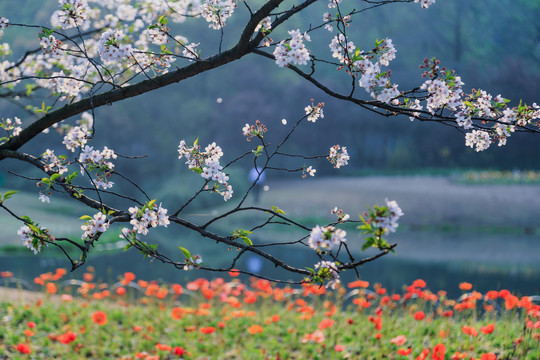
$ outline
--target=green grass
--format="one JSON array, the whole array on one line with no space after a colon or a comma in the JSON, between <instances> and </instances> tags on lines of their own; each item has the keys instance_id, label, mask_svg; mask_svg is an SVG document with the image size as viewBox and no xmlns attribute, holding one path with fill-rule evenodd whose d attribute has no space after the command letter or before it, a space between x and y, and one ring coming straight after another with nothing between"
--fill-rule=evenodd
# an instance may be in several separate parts
<instances>
[{"instance_id":1,"label":"green grass","mask_svg":"<svg viewBox=\"0 0 540 360\"><path fill-rule=\"evenodd\" d=\"M457 352L467 354L467 359L479 359L490 352L498 359L534 360L540 358L540 306L503 293L495 300L487 300L484 294L477 294L477 300L456 301L447 299L442 292L434 294L417 282L398 298L393 298L377 285L368 289L343 287L332 292L313 286L297 288L280 288L264 281L241 282L236 279L199 280L183 285L182 294L176 294L173 285L167 284L132 282L127 286L117 283L113 285L92 283L92 278L86 278L86 285L80 288L58 287L58 292L77 295L70 301L62 301L58 294L24 293L24 300L17 300L22 291L4 289L3 295L12 294L0 302L0 317L2 324L0 335L0 359L179 359L180 348L186 352L182 357L190 359L415 359L425 348L431 352L426 359L432 359L434 347L444 345L447 360ZM46 289L48 283L62 284L61 273L40 276ZM107 321L99 325L94 319L98 311L105 314ZM463 326L473 327L477 332L475 336L464 333ZM29 346L31 354L20 354L21 343ZM407 337L401 345L391 341L401 335ZM492 332L481 330L489 324L495 325ZM116 295L117 287L127 290L126 294ZM414 319L419 312L425 315L422 319ZM468 309L460 310L461 304L469 304ZM70 342L65 336L74 333ZM407 352L411 355L400 355L398 351ZM36 323L34 328L29 327L29 322Z\"/></svg>"}]
</instances>

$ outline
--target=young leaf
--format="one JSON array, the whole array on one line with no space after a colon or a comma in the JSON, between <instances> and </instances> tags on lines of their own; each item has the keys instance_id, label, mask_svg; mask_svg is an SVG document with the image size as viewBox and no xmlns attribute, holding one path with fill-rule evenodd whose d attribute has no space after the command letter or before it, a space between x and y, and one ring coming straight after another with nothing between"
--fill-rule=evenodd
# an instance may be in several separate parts
<instances>
[{"instance_id":1,"label":"young leaf","mask_svg":"<svg viewBox=\"0 0 540 360\"><path fill-rule=\"evenodd\" d=\"M185 248L179 246L178 248L181 250L185 257L187 259L191 258L191 255L189 251Z\"/></svg>"}]
</instances>

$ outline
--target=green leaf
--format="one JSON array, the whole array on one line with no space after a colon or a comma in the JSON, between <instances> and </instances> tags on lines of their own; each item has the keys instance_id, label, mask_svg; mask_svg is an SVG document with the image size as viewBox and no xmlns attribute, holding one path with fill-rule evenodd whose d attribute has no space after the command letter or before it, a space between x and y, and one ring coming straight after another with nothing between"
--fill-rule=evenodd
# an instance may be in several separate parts
<instances>
[{"instance_id":1,"label":"green leaf","mask_svg":"<svg viewBox=\"0 0 540 360\"><path fill-rule=\"evenodd\" d=\"M148 208L153 209L153 205L155 204L156 200L156 199L149 201L148 204Z\"/></svg>"},{"instance_id":2,"label":"green leaf","mask_svg":"<svg viewBox=\"0 0 540 360\"><path fill-rule=\"evenodd\" d=\"M124 248L124 252L125 252L133 246L131 243L128 243Z\"/></svg>"},{"instance_id":3,"label":"green leaf","mask_svg":"<svg viewBox=\"0 0 540 360\"><path fill-rule=\"evenodd\" d=\"M252 246L253 244L253 242L248 237L242 236L241 238L244 242L245 243L247 244L245 245Z\"/></svg>"},{"instance_id":4,"label":"green leaf","mask_svg":"<svg viewBox=\"0 0 540 360\"><path fill-rule=\"evenodd\" d=\"M60 173L54 173L52 176L51 174L50 181L53 182L62 175L58 174Z\"/></svg>"},{"instance_id":5,"label":"green leaf","mask_svg":"<svg viewBox=\"0 0 540 360\"><path fill-rule=\"evenodd\" d=\"M372 247L375 242L375 239L373 237L368 237L362 247L362 251L364 251L370 247Z\"/></svg>"},{"instance_id":6,"label":"green leaf","mask_svg":"<svg viewBox=\"0 0 540 360\"><path fill-rule=\"evenodd\" d=\"M271 206L271 210L278 214L282 214L285 215L286 213L281 209L275 206Z\"/></svg>"},{"instance_id":7,"label":"green leaf","mask_svg":"<svg viewBox=\"0 0 540 360\"><path fill-rule=\"evenodd\" d=\"M189 251L185 248L179 246L178 248L181 250L184 255L186 259L188 259L192 257Z\"/></svg>"},{"instance_id":8,"label":"green leaf","mask_svg":"<svg viewBox=\"0 0 540 360\"><path fill-rule=\"evenodd\" d=\"M19 192L20 191L16 191L12 190L13 191L7 191L3 196L3 200L6 200L10 198L15 194Z\"/></svg>"},{"instance_id":9,"label":"green leaf","mask_svg":"<svg viewBox=\"0 0 540 360\"><path fill-rule=\"evenodd\" d=\"M79 218L81 220L90 220L94 219L90 216L88 215L84 215Z\"/></svg>"},{"instance_id":10,"label":"green leaf","mask_svg":"<svg viewBox=\"0 0 540 360\"><path fill-rule=\"evenodd\" d=\"M259 145L256 150L251 151L254 153L255 157L257 157L262 154L261 153L264 148L262 145Z\"/></svg>"}]
</instances>

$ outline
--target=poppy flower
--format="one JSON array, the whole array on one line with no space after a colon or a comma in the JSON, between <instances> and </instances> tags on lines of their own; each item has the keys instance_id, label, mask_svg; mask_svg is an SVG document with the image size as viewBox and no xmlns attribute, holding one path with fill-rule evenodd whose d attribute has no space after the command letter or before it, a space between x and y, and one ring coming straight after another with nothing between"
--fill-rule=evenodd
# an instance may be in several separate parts
<instances>
[{"instance_id":1,"label":"poppy flower","mask_svg":"<svg viewBox=\"0 0 540 360\"><path fill-rule=\"evenodd\" d=\"M76 340L77 336L77 334L73 332L69 331L67 331L67 332L58 336L57 339L60 342L64 344L68 344Z\"/></svg>"},{"instance_id":2,"label":"poppy flower","mask_svg":"<svg viewBox=\"0 0 540 360\"><path fill-rule=\"evenodd\" d=\"M176 346L178 347L175 347L173 351L174 355L179 356L183 356L186 352L182 347Z\"/></svg>"},{"instance_id":3,"label":"poppy flower","mask_svg":"<svg viewBox=\"0 0 540 360\"><path fill-rule=\"evenodd\" d=\"M17 351L18 351L23 354L30 354L31 352L30 346L26 344L20 343L16 346Z\"/></svg>"},{"instance_id":4,"label":"poppy flower","mask_svg":"<svg viewBox=\"0 0 540 360\"><path fill-rule=\"evenodd\" d=\"M208 326L210 327L203 327L198 330L203 334L211 334L215 332L216 330L216 328L214 327Z\"/></svg>"},{"instance_id":5,"label":"poppy flower","mask_svg":"<svg viewBox=\"0 0 540 360\"><path fill-rule=\"evenodd\" d=\"M280 320L280 315L274 314L276 315L272 315L271 318L271 320L274 322L276 322Z\"/></svg>"},{"instance_id":6,"label":"poppy flower","mask_svg":"<svg viewBox=\"0 0 540 360\"><path fill-rule=\"evenodd\" d=\"M157 350L166 351L171 351L172 349L172 347L168 345L159 343L158 342L155 346Z\"/></svg>"},{"instance_id":7,"label":"poppy flower","mask_svg":"<svg viewBox=\"0 0 540 360\"><path fill-rule=\"evenodd\" d=\"M472 284L466 282L462 282L459 284L459 288L464 291L468 291L472 289Z\"/></svg>"},{"instance_id":8,"label":"poppy flower","mask_svg":"<svg viewBox=\"0 0 540 360\"><path fill-rule=\"evenodd\" d=\"M27 326L30 328L34 328L36 327L36 323L34 322L27 322Z\"/></svg>"},{"instance_id":9,"label":"poppy flower","mask_svg":"<svg viewBox=\"0 0 540 360\"><path fill-rule=\"evenodd\" d=\"M182 308L176 307L171 310L171 317L175 320L179 320L183 318L185 314L185 310Z\"/></svg>"},{"instance_id":10,"label":"poppy flower","mask_svg":"<svg viewBox=\"0 0 540 360\"><path fill-rule=\"evenodd\" d=\"M349 288L355 288L359 287L366 288L369 286L369 282L368 281L356 280L357 281L350 282L348 285Z\"/></svg>"},{"instance_id":11,"label":"poppy flower","mask_svg":"<svg viewBox=\"0 0 540 360\"><path fill-rule=\"evenodd\" d=\"M428 355L429 355L430 351L429 349L423 349L423 351L417 356L416 360L426 360Z\"/></svg>"},{"instance_id":12,"label":"poppy flower","mask_svg":"<svg viewBox=\"0 0 540 360\"><path fill-rule=\"evenodd\" d=\"M318 325L319 329L324 330L326 328L332 327L334 324L334 320L326 318L325 317Z\"/></svg>"},{"instance_id":13,"label":"poppy flower","mask_svg":"<svg viewBox=\"0 0 540 360\"><path fill-rule=\"evenodd\" d=\"M101 311L95 311L92 316L92 318L93 322L100 326L102 326L106 324L107 322L107 315L105 312Z\"/></svg>"},{"instance_id":14,"label":"poppy flower","mask_svg":"<svg viewBox=\"0 0 540 360\"><path fill-rule=\"evenodd\" d=\"M435 360L443 360L445 359L446 347L444 344L440 343L441 344L437 344L433 349L432 359Z\"/></svg>"},{"instance_id":15,"label":"poppy flower","mask_svg":"<svg viewBox=\"0 0 540 360\"><path fill-rule=\"evenodd\" d=\"M399 355L406 356L411 354L412 350L411 348L405 349L403 348L399 348L397 352Z\"/></svg>"},{"instance_id":16,"label":"poppy flower","mask_svg":"<svg viewBox=\"0 0 540 360\"><path fill-rule=\"evenodd\" d=\"M481 354L481 359L479 360L495 360L497 359L495 354L491 353Z\"/></svg>"},{"instance_id":17,"label":"poppy flower","mask_svg":"<svg viewBox=\"0 0 540 360\"><path fill-rule=\"evenodd\" d=\"M494 323L492 323L480 328L480 331L485 334L489 334L493 332L495 327Z\"/></svg>"},{"instance_id":18,"label":"poppy flower","mask_svg":"<svg viewBox=\"0 0 540 360\"><path fill-rule=\"evenodd\" d=\"M407 340L406 336L402 335L399 335L389 341L392 343L398 346L402 346Z\"/></svg>"},{"instance_id":19,"label":"poppy flower","mask_svg":"<svg viewBox=\"0 0 540 360\"><path fill-rule=\"evenodd\" d=\"M24 334L26 337L30 337L34 335L34 332L33 331L29 329L25 329Z\"/></svg>"},{"instance_id":20,"label":"poppy flower","mask_svg":"<svg viewBox=\"0 0 540 360\"><path fill-rule=\"evenodd\" d=\"M334 349L336 352L340 352L344 351L345 347L346 346L342 345L336 344L334 348Z\"/></svg>"},{"instance_id":21,"label":"poppy flower","mask_svg":"<svg viewBox=\"0 0 540 360\"><path fill-rule=\"evenodd\" d=\"M414 319L418 321L420 321L424 319L425 317L425 313L423 311L419 311L414 314Z\"/></svg>"},{"instance_id":22,"label":"poppy flower","mask_svg":"<svg viewBox=\"0 0 540 360\"><path fill-rule=\"evenodd\" d=\"M240 274L239 270L235 269L231 269L229 272L229 276L232 277L236 277L240 275Z\"/></svg>"},{"instance_id":23,"label":"poppy flower","mask_svg":"<svg viewBox=\"0 0 540 360\"><path fill-rule=\"evenodd\" d=\"M122 296L126 294L126 289L123 287L117 287L115 291L117 295Z\"/></svg>"},{"instance_id":24,"label":"poppy flower","mask_svg":"<svg viewBox=\"0 0 540 360\"><path fill-rule=\"evenodd\" d=\"M253 335L253 334L262 333L264 329L263 328L262 326L256 324L254 325L253 325L248 328L248 332Z\"/></svg>"},{"instance_id":25,"label":"poppy flower","mask_svg":"<svg viewBox=\"0 0 540 360\"><path fill-rule=\"evenodd\" d=\"M474 337L476 337L478 335L478 331L473 327L467 326L463 326L462 329L463 333L470 335Z\"/></svg>"},{"instance_id":26,"label":"poppy flower","mask_svg":"<svg viewBox=\"0 0 540 360\"><path fill-rule=\"evenodd\" d=\"M57 288L56 284L52 283L48 282L50 283L46 283L46 292L49 294L56 294L57 290Z\"/></svg>"},{"instance_id":27,"label":"poppy flower","mask_svg":"<svg viewBox=\"0 0 540 360\"><path fill-rule=\"evenodd\" d=\"M427 285L425 281L421 279L418 279L413 282L412 287L417 288L423 288Z\"/></svg>"},{"instance_id":28,"label":"poppy flower","mask_svg":"<svg viewBox=\"0 0 540 360\"><path fill-rule=\"evenodd\" d=\"M143 328L144 327L140 326L135 325L134 327L133 325L133 331L138 332L143 330Z\"/></svg>"}]
</instances>

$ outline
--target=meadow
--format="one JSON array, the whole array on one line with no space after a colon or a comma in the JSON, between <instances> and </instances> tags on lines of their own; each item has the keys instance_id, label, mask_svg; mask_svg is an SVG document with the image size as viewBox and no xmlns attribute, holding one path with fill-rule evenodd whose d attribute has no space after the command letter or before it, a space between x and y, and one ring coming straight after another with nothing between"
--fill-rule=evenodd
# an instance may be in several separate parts
<instances>
[{"instance_id":1,"label":"meadow","mask_svg":"<svg viewBox=\"0 0 540 360\"><path fill-rule=\"evenodd\" d=\"M0 359L271 359L478 359L483 360L506 359L540 359L540 306L537 297L517 296L504 289L478 293L469 283L463 282L458 285L462 294L458 299L449 299L444 290L434 291L421 278L405 286L402 292L390 293L381 285L358 280L345 284L333 291L314 285L279 286L262 279L237 277L236 271L212 280L199 279L183 284L168 284L140 278L130 271L118 276L117 282L109 284L96 281L93 269L89 267L80 279L66 279L66 271L62 269L36 276L33 283L43 289L39 292L31 292L12 286L18 282L8 270L0 272L5 287L0 288Z\"/></svg>"}]
</instances>

